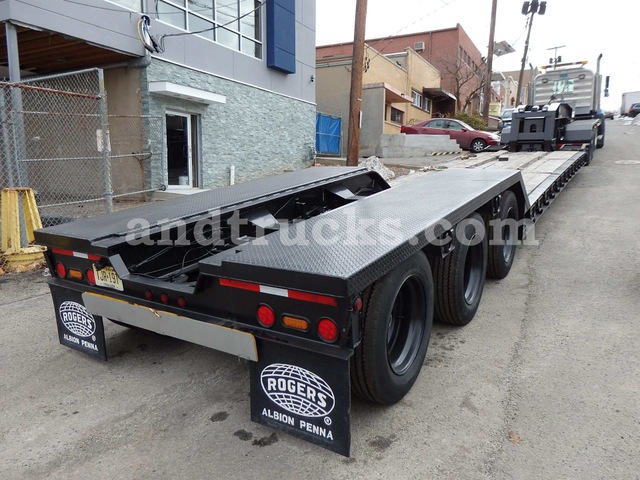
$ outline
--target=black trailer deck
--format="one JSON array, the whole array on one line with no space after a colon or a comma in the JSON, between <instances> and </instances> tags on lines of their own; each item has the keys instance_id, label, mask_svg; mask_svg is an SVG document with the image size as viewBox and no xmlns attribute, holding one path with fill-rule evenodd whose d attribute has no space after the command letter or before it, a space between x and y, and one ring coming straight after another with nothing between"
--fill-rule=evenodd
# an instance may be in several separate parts
<instances>
[{"instance_id":1,"label":"black trailer deck","mask_svg":"<svg viewBox=\"0 0 640 480\"><path fill-rule=\"evenodd\" d=\"M227 252L212 256L200 262L201 273L222 277L295 288L336 296L349 296L371 284L375 280L443 234L449 229L507 189L525 190L519 172L495 169L477 169L467 170L451 169L422 177L303 222L291 225L287 232L276 232Z\"/></svg>"},{"instance_id":2,"label":"black trailer deck","mask_svg":"<svg viewBox=\"0 0 640 480\"><path fill-rule=\"evenodd\" d=\"M361 174L365 170L342 167L327 167L325 168L312 168L264 178L258 180L212 190L167 201L154 202L102 216L78 220L70 224L57 225L38 231L37 239L40 244L63 248L75 248L81 251L93 251L100 254L107 254L110 247L125 242L124 238L134 230L129 223L132 219L144 219L150 228L159 227L179 221L187 221L191 219L258 204L267 200L339 181Z\"/></svg>"},{"instance_id":3,"label":"black trailer deck","mask_svg":"<svg viewBox=\"0 0 640 480\"><path fill-rule=\"evenodd\" d=\"M533 220L548 207L557 194L566 185L569 180L586 162L587 151L561 150L549 152L540 151L515 153L502 150L497 152L484 152L472 157L456 159L446 164L446 168L491 170L498 169L516 170L521 172L525 189L530 207L529 216Z\"/></svg>"}]
</instances>

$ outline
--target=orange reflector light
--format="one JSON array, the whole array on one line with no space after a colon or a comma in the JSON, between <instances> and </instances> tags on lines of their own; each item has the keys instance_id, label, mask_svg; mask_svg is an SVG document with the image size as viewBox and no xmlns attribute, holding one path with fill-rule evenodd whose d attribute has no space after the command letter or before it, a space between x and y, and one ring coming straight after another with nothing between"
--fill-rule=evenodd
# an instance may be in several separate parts
<instances>
[{"instance_id":1,"label":"orange reflector light","mask_svg":"<svg viewBox=\"0 0 640 480\"><path fill-rule=\"evenodd\" d=\"M80 270L74 269L69 269L68 272L68 276L73 279L78 280L82 280L83 278L83 274Z\"/></svg>"},{"instance_id":2,"label":"orange reflector light","mask_svg":"<svg viewBox=\"0 0 640 480\"><path fill-rule=\"evenodd\" d=\"M275 321L275 314L272 308L266 305L259 305L257 312L257 316L259 321L262 325L266 327L270 327L274 325Z\"/></svg>"},{"instance_id":3,"label":"orange reflector light","mask_svg":"<svg viewBox=\"0 0 640 480\"><path fill-rule=\"evenodd\" d=\"M290 328L302 331L307 331L309 328L309 323L307 320L299 318L288 316L283 316L282 321L283 325Z\"/></svg>"},{"instance_id":4,"label":"orange reflector light","mask_svg":"<svg viewBox=\"0 0 640 480\"><path fill-rule=\"evenodd\" d=\"M60 262L56 264L56 273L58 276L59 277L64 279L67 275L67 271L65 266Z\"/></svg>"},{"instance_id":5,"label":"orange reflector light","mask_svg":"<svg viewBox=\"0 0 640 480\"><path fill-rule=\"evenodd\" d=\"M335 342L337 340L339 332L338 328L336 324L332 319L324 318L319 321L318 326L318 334L322 340L331 343Z\"/></svg>"}]
</instances>

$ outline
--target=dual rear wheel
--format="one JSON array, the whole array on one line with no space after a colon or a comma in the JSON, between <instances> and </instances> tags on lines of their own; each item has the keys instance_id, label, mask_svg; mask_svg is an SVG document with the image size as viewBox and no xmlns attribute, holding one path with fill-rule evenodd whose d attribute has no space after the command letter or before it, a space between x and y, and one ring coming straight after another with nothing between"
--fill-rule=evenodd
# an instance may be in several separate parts
<instances>
[{"instance_id":1,"label":"dual rear wheel","mask_svg":"<svg viewBox=\"0 0 640 480\"><path fill-rule=\"evenodd\" d=\"M466 325L474 318L480 302L487 274L496 278L504 278L511 267L515 254L514 232L509 229L494 232L499 236L507 236L506 241L490 246L483 217L477 212L455 226L455 248L446 257L428 257L421 252L415 254L373 284L365 293L365 309L363 313L362 342L356 349L351 361L351 383L355 394L371 402L388 405L400 401L413 386L423 365L429 342L434 318L442 322L458 325ZM514 193L506 192L502 198L499 218L517 218L517 202ZM489 233L494 233L491 225Z\"/></svg>"}]
</instances>

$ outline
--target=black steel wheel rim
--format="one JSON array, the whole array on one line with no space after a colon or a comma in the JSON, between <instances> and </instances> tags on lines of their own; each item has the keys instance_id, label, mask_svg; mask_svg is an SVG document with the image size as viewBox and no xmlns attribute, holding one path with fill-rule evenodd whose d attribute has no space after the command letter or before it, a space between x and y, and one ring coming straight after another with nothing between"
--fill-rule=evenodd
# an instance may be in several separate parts
<instances>
[{"instance_id":1,"label":"black steel wheel rim","mask_svg":"<svg viewBox=\"0 0 640 480\"><path fill-rule=\"evenodd\" d=\"M470 244L468 248L467 255L465 260L464 275L464 292L465 302L469 305L473 304L478 294L482 284L483 266L483 247L482 242L475 244L474 240L476 236L475 235L469 240Z\"/></svg>"},{"instance_id":2,"label":"black steel wheel rim","mask_svg":"<svg viewBox=\"0 0 640 480\"><path fill-rule=\"evenodd\" d=\"M406 278L398 291L388 320L387 331L387 356L390 368L397 375L403 375L413 365L421 345L425 327L426 313L426 301L424 293L424 287L419 277L414 275Z\"/></svg>"}]
</instances>

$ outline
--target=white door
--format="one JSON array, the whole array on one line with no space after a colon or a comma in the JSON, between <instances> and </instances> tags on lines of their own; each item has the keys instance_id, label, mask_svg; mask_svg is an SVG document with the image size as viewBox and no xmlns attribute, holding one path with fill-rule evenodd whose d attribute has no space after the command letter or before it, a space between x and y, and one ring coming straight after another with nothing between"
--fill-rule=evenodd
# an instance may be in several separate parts
<instances>
[{"instance_id":1,"label":"white door","mask_svg":"<svg viewBox=\"0 0 640 480\"><path fill-rule=\"evenodd\" d=\"M195 138L196 116L183 113L171 112L167 112L166 117L167 161L167 175L169 188L174 189L181 189L197 187L197 160L194 156L194 150L193 146Z\"/></svg>"}]
</instances>

